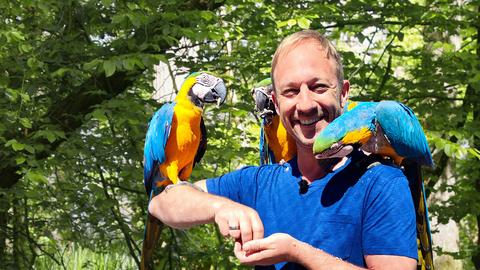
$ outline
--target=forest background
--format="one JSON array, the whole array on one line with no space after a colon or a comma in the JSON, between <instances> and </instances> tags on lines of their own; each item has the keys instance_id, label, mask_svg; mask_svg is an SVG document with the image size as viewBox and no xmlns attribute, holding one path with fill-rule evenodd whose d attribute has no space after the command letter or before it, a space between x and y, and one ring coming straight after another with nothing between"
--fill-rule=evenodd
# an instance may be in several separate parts
<instances>
[{"instance_id":1,"label":"forest background","mask_svg":"<svg viewBox=\"0 0 480 270\"><path fill-rule=\"evenodd\" d=\"M480 185L480 1L376 0L308 1L214 0L139 0L135 1L107 0L9 0L0 3L0 269L134 269L138 267L147 202L142 176L143 143L148 119L161 105L153 97L163 101L152 84L156 76L175 78L197 70L209 70L221 75L227 83L229 93L226 104L220 108L206 108L205 114L209 143L205 157L194 170L192 179L202 179L230 171L247 164L258 164L259 121L256 117L250 92L253 84L269 76L271 57L279 41L288 34L303 29L316 29L334 41L343 56L346 77L352 83L351 100L374 101L389 99L401 101L414 109L424 127L436 164L436 168L424 170L425 180L435 236L437 266L441 269L480 269L479 229L480 217L479 195ZM222 239L214 226L203 226L185 231L163 230L161 245L154 256L159 269L242 269L232 255L230 242ZM160 62L164 67L160 75L153 67ZM170 90L174 92L178 89L174 83Z\"/></svg>"}]
</instances>

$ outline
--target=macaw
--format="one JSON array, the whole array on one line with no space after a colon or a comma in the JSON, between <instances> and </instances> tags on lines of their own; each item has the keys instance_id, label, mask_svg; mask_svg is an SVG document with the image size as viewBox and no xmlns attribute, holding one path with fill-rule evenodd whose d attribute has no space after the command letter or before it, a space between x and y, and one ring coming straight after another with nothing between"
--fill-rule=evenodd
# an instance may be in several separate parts
<instances>
[{"instance_id":1,"label":"macaw","mask_svg":"<svg viewBox=\"0 0 480 270\"><path fill-rule=\"evenodd\" d=\"M188 76L178 92L174 102L164 104L153 116L149 123L144 146L144 184L149 197L149 201L171 183L176 184L180 180L187 181L195 164L202 158L205 152L207 140L204 122L202 117L203 105L207 103L213 103L222 104L226 97L226 88L223 80L207 72L195 72ZM155 245L158 241L163 224L153 216L148 213L141 256L141 269L153 269L152 255Z\"/></svg>"},{"instance_id":2,"label":"macaw","mask_svg":"<svg viewBox=\"0 0 480 270\"><path fill-rule=\"evenodd\" d=\"M295 141L287 132L276 112L272 97L273 86L270 77L254 85L252 92L255 101L256 109L259 114L261 119L260 142L260 163L261 165L265 164L278 163L282 161L287 161L296 155L296 145Z\"/></svg>"},{"instance_id":3,"label":"macaw","mask_svg":"<svg viewBox=\"0 0 480 270\"><path fill-rule=\"evenodd\" d=\"M421 126L413 111L408 107L401 103L393 101L384 101L380 102L352 102L347 105L347 111L333 121L316 136L313 149L314 154L317 159L339 158L349 155L353 150L358 148L369 153L391 158L395 164L402 166L409 183L416 212L417 236L417 243L419 250L419 269L433 269L433 263L432 244L425 191L420 169L421 165L432 167L434 166L432 158L426 138Z\"/></svg>"}]
</instances>

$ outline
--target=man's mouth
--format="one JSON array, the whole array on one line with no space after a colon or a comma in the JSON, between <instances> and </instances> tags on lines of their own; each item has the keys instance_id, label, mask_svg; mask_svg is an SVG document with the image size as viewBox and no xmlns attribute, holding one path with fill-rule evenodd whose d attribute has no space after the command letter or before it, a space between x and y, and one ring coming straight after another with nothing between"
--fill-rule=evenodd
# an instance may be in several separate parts
<instances>
[{"instance_id":1,"label":"man's mouth","mask_svg":"<svg viewBox=\"0 0 480 270\"><path fill-rule=\"evenodd\" d=\"M328 118L328 113L326 110L322 110L313 115L306 116L306 115L302 117L298 115L297 116L297 122L303 126L314 126L315 124L323 119L327 120Z\"/></svg>"},{"instance_id":2,"label":"man's mouth","mask_svg":"<svg viewBox=\"0 0 480 270\"><path fill-rule=\"evenodd\" d=\"M298 120L298 122L301 122L299 123L305 126L310 126L315 124L323 118L319 116L314 117L309 119Z\"/></svg>"}]
</instances>

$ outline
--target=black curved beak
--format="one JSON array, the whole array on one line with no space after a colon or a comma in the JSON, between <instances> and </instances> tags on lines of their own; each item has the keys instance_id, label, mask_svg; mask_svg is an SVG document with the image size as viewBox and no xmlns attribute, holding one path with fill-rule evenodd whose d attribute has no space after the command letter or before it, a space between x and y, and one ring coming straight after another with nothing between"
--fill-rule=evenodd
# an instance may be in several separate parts
<instances>
[{"instance_id":1,"label":"black curved beak","mask_svg":"<svg viewBox=\"0 0 480 270\"><path fill-rule=\"evenodd\" d=\"M270 93L269 89L266 90L259 87L260 88L254 88L252 92L255 103L256 110L260 113L260 117L263 118L267 117L267 119L271 116L275 115L276 113L275 106L272 99L270 95L266 93Z\"/></svg>"},{"instance_id":2,"label":"black curved beak","mask_svg":"<svg viewBox=\"0 0 480 270\"><path fill-rule=\"evenodd\" d=\"M255 103L256 110L261 113L264 109L268 109L268 105L270 98L262 91L257 88L256 87L253 91L253 96Z\"/></svg>"},{"instance_id":3,"label":"black curved beak","mask_svg":"<svg viewBox=\"0 0 480 270\"><path fill-rule=\"evenodd\" d=\"M227 92L225 84L222 79L218 81L218 82L211 91L210 91L204 96L203 101L206 103L217 103L217 105L219 105L223 104L226 98Z\"/></svg>"}]
</instances>

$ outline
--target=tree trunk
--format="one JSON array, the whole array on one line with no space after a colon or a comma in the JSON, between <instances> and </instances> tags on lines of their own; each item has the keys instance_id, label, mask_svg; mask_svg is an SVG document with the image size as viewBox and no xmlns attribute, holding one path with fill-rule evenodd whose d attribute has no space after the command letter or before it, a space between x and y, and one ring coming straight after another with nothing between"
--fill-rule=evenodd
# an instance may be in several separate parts
<instances>
[{"instance_id":1,"label":"tree trunk","mask_svg":"<svg viewBox=\"0 0 480 270\"><path fill-rule=\"evenodd\" d=\"M449 252L459 252L459 228L455 221L451 220L446 224L439 223L437 218L433 217L431 220L431 230L436 232L432 234L432 239L434 250L439 247L442 251ZM452 256L444 254L440 256L434 251L434 265L436 270L459 270L464 269L461 260L455 260ZM450 159L446 164L443 175L440 176L434 188L438 190L440 186L444 185L451 186L455 184L456 180L453 174L453 161ZM455 194L452 192L444 191L446 192L440 192L432 193L428 200L430 205L431 204L441 205L448 201L449 198Z\"/></svg>"}]
</instances>

